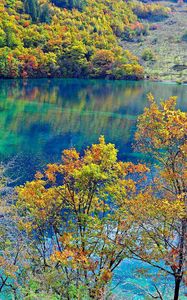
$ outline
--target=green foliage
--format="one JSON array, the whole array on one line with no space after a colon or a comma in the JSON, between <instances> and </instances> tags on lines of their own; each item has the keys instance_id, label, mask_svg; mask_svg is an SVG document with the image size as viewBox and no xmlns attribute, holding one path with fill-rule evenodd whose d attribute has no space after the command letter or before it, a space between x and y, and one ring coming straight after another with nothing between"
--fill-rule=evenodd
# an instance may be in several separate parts
<instances>
[{"instance_id":1,"label":"green foliage","mask_svg":"<svg viewBox=\"0 0 187 300\"><path fill-rule=\"evenodd\" d=\"M90 77L116 79L129 78L133 78L138 79L143 77L143 68L141 68L137 59L132 60L128 58L123 48L119 45L118 38L124 36L122 35L138 21L129 4L121 0L117 2L115 0L107 1L98 0L94 2L90 0L84 1L64 1L34 0L9 1L5 0L0 5L0 50L2 54L0 70L0 77L6 78L31 77L81 77L86 78ZM133 72L128 72L124 71L124 63L130 64ZM114 58L109 62L106 57L106 53ZM137 29L134 34L140 34Z\"/></svg>"},{"instance_id":2,"label":"green foliage","mask_svg":"<svg viewBox=\"0 0 187 300\"><path fill-rule=\"evenodd\" d=\"M15 6L16 0L7 0L6 2L6 6L10 8L14 8Z\"/></svg>"},{"instance_id":3,"label":"green foliage","mask_svg":"<svg viewBox=\"0 0 187 300\"><path fill-rule=\"evenodd\" d=\"M147 48L149 49L145 49L142 54L142 59L146 61L151 61L155 60L155 54L154 53L151 49Z\"/></svg>"},{"instance_id":4,"label":"green foliage","mask_svg":"<svg viewBox=\"0 0 187 300\"><path fill-rule=\"evenodd\" d=\"M70 299L75 300L81 299L82 300L91 300L91 298L89 296L89 291L87 287L83 286L81 286L81 285L77 287L76 285L71 284L69 287L69 293Z\"/></svg>"},{"instance_id":5,"label":"green foliage","mask_svg":"<svg viewBox=\"0 0 187 300\"><path fill-rule=\"evenodd\" d=\"M33 21L36 22L38 20L39 14L39 4L38 0L24 0L24 4L25 12L30 15Z\"/></svg>"},{"instance_id":6,"label":"green foliage","mask_svg":"<svg viewBox=\"0 0 187 300\"><path fill-rule=\"evenodd\" d=\"M133 1L132 3L132 7L135 14L140 18L144 19L157 20L157 21L167 17L171 11L171 9L166 7L163 5L156 3L143 3L140 1Z\"/></svg>"}]
</instances>

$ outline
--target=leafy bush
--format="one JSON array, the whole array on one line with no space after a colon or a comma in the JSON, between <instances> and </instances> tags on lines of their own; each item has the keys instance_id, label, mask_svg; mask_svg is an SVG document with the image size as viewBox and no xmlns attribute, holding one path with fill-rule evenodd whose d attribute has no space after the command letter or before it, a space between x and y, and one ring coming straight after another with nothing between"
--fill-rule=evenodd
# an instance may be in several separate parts
<instances>
[{"instance_id":1,"label":"leafy bush","mask_svg":"<svg viewBox=\"0 0 187 300\"><path fill-rule=\"evenodd\" d=\"M148 26L144 25L141 23L137 21L136 23L129 25L131 26L126 26L126 28L122 36L123 40L131 41L132 42L137 41L141 41L141 37L143 36L147 36L148 34Z\"/></svg>"},{"instance_id":2,"label":"leafy bush","mask_svg":"<svg viewBox=\"0 0 187 300\"><path fill-rule=\"evenodd\" d=\"M164 18L167 17L171 10L168 8L160 4L154 3L146 3L146 4L139 1L134 1L132 4L132 8L134 12L139 18L146 19L150 19L159 20Z\"/></svg>"},{"instance_id":3,"label":"leafy bush","mask_svg":"<svg viewBox=\"0 0 187 300\"><path fill-rule=\"evenodd\" d=\"M145 49L142 54L142 59L146 61L154 61L155 59L155 54L154 53L151 49L147 48L149 49Z\"/></svg>"}]
</instances>

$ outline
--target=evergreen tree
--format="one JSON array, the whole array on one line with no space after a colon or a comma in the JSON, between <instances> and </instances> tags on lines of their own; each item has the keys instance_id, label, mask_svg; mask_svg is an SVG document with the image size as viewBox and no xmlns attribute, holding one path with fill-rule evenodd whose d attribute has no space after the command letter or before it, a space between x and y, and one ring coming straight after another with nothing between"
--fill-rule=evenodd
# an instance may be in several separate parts
<instances>
[{"instance_id":1,"label":"evergreen tree","mask_svg":"<svg viewBox=\"0 0 187 300\"><path fill-rule=\"evenodd\" d=\"M46 23L50 24L51 20L51 17L49 7L47 3L43 5L40 12L40 22L45 23Z\"/></svg>"},{"instance_id":2,"label":"evergreen tree","mask_svg":"<svg viewBox=\"0 0 187 300\"><path fill-rule=\"evenodd\" d=\"M38 1L39 0L24 0L24 2L25 12L30 15L34 23L35 22L38 20L38 19L40 15L40 7Z\"/></svg>"},{"instance_id":3,"label":"evergreen tree","mask_svg":"<svg viewBox=\"0 0 187 300\"><path fill-rule=\"evenodd\" d=\"M52 4L53 3L57 6L62 8L73 9L73 8L82 9L82 8L85 4L85 0L52 0Z\"/></svg>"}]
</instances>

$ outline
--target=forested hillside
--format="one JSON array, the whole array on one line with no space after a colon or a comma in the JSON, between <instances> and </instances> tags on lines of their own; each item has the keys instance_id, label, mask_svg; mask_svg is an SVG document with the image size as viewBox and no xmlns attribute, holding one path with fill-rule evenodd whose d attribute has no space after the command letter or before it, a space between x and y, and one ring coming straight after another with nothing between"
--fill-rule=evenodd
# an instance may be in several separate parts
<instances>
[{"instance_id":1,"label":"forested hillside","mask_svg":"<svg viewBox=\"0 0 187 300\"><path fill-rule=\"evenodd\" d=\"M126 49L126 42L134 38L147 35L147 26L142 24L139 19L144 13L148 16L156 16L167 17L170 10L154 3L150 4L144 4L140 9L138 2L119 0L35 0L1 0L0 7L0 78L55 77L109 78L112 79L141 79L144 75L144 69L140 64L137 57L130 51ZM121 41L125 42L121 46Z\"/></svg>"},{"instance_id":2,"label":"forested hillside","mask_svg":"<svg viewBox=\"0 0 187 300\"><path fill-rule=\"evenodd\" d=\"M130 26L137 20L129 5L122 1L93 1L89 0L85 1L66 1L54 0L50 1L28 0L21 1L13 0L7 0L1 4L0 11L0 48L0 76L3 77L62 77L110 77L114 78L131 77L141 77L143 73L143 69L138 63L137 58L133 56L130 52L124 50L118 45L117 36L123 33L125 28Z\"/></svg>"}]
</instances>

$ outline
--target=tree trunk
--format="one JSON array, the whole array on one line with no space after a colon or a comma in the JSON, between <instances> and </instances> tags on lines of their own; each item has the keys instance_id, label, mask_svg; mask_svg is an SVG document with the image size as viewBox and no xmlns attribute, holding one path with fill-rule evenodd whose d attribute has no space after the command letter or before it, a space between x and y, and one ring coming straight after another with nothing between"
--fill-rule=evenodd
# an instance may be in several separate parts
<instances>
[{"instance_id":1,"label":"tree trunk","mask_svg":"<svg viewBox=\"0 0 187 300\"><path fill-rule=\"evenodd\" d=\"M178 300L179 298L180 285L181 281L181 277L175 277L175 289L174 296L174 300Z\"/></svg>"},{"instance_id":2,"label":"tree trunk","mask_svg":"<svg viewBox=\"0 0 187 300\"><path fill-rule=\"evenodd\" d=\"M179 299L180 285L184 275L183 274L186 267L186 257L187 245L186 241L187 227L187 220L185 219L183 220L182 221L182 230L180 240L179 257L179 268L176 273L175 276L175 285L174 300L178 300Z\"/></svg>"}]
</instances>

